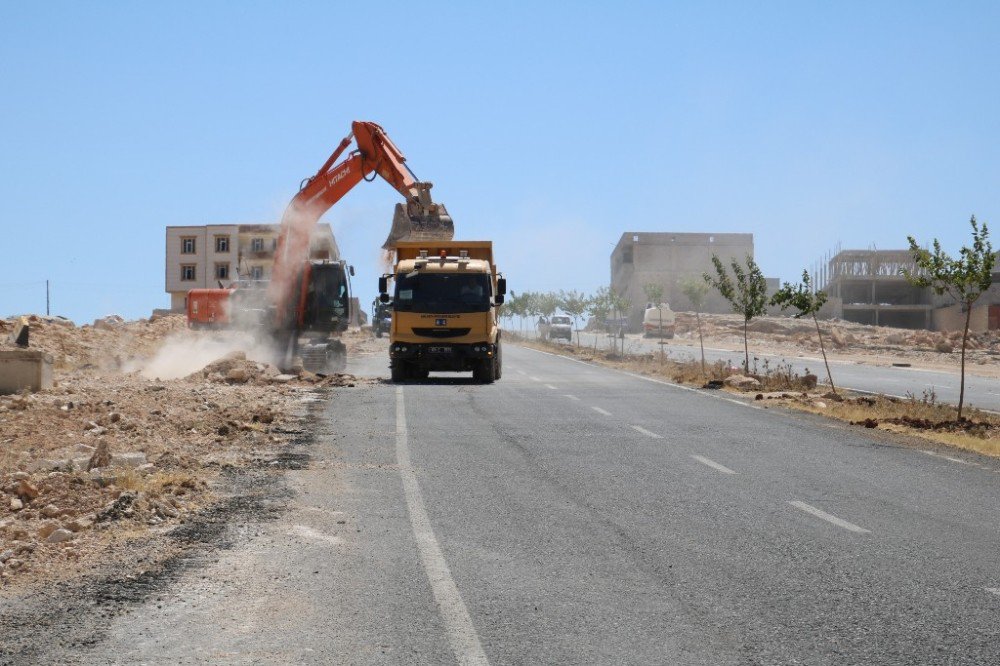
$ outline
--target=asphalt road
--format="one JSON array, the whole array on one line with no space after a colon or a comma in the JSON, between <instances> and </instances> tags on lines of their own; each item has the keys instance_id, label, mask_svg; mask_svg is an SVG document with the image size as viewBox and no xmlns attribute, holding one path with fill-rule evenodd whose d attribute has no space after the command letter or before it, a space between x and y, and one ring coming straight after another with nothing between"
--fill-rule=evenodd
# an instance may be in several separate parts
<instances>
[{"instance_id":1,"label":"asphalt road","mask_svg":"<svg viewBox=\"0 0 1000 666\"><path fill-rule=\"evenodd\" d=\"M756 408L716 392L685 389L515 346L506 347L504 379L486 387L452 376L399 387L388 383L333 392L316 427L310 468L288 473L293 494L286 512L275 522L238 526L234 547L187 570L165 594L111 621L107 640L76 657L85 663L534 664L1000 664L1000 465L986 458L906 446L806 415ZM383 356L356 361L353 370L387 375Z\"/></svg>"},{"instance_id":2,"label":"asphalt road","mask_svg":"<svg viewBox=\"0 0 1000 666\"><path fill-rule=\"evenodd\" d=\"M957 404L959 397L959 355L954 354L955 367L953 371L943 371L892 366L892 357L881 358L871 363L862 364L852 361L830 360L831 371L838 386L863 391L905 397L910 393L920 400L926 392L935 394L939 401ZM1000 380L974 376L975 367L967 367L966 404L980 408L995 411L1000 410ZM760 368L766 359L773 367L778 363L790 365L796 373L805 374L806 370L817 375L821 382L826 382L826 373L821 356L809 357L783 356L751 350L751 364L757 363ZM727 361L741 368L745 359L743 349L727 349L705 347L706 362ZM679 360L700 359L700 352L695 339L695 346L674 342L663 345L666 354ZM659 339L647 339L639 335L627 335L625 344L626 352L660 352ZM581 332L581 345L608 348L608 335Z\"/></svg>"}]
</instances>

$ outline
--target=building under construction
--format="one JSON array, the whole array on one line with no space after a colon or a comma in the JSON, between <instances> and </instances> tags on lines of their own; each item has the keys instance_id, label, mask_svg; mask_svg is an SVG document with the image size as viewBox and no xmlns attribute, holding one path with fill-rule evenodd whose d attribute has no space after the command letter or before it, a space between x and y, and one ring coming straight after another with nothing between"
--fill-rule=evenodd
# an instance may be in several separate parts
<instances>
[{"instance_id":1,"label":"building under construction","mask_svg":"<svg viewBox=\"0 0 1000 666\"><path fill-rule=\"evenodd\" d=\"M827 269L821 277L819 287L827 292L834 310L833 315L848 321L863 324L915 329L919 328L930 329L933 323L932 313L934 306L931 289L911 285L902 274L902 270L917 270L909 250L842 250L829 259Z\"/></svg>"},{"instance_id":2,"label":"building under construction","mask_svg":"<svg viewBox=\"0 0 1000 666\"><path fill-rule=\"evenodd\" d=\"M914 286L903 276L903 270L917 271L910 250L869 250L838 250L813 269L818 275L817 288L827 292L829 299L821 315L857 323L900 328L938 330L959 330L965 325L963 307L947 294L937 295L932 289ZM983 294L973 307L970 322L971 329L977 331L1000 329L1000 274L995 273L992 287Z\"/></svg>"}]
</instances>

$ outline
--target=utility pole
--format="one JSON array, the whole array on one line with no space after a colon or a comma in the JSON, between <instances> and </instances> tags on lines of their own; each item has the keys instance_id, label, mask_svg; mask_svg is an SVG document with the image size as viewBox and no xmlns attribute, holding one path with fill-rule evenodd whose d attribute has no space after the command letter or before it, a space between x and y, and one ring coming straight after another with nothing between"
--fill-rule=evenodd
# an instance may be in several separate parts
<instances>
[{"instance_id":1,"label":"utility pole","mask_svg":"<svg viewBox=\"0 0 1000 666\"><path fill-rule=\"evenodd\" d=\"M49 281L47 278L46 283L46 316L50 316L50 298Z\"/></svg>"}]
</instances>

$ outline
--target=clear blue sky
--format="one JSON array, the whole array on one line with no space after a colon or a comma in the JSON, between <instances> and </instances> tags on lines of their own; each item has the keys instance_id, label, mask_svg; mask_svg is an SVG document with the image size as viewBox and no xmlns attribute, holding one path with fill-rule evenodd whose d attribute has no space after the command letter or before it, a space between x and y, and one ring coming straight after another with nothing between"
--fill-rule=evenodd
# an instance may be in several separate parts
<instances>
[{"instance_id":1,"label":"clear blue sky","mask_svg":"<svg viewBox=\"0 0 1000 666\"><path fill-rule=\"evenodd\" d=\"M967 240L970 213L1000 229L1000 84L1000 4L987 2L477 3L314 2L29 3L0 0L0 315L44 310L44 279L52 280L53 311L81 322L112 312L137 318L169 303L163 286L165 225L276 222L303 177L313 174L357 118L381 123L455 218L458 238L495 240L501 265L514 291L577 288L589 291L609 281L609 253L624 230L752 232L764 273L788 280L833 246L903 248L907 233L924 240L936 235L951 252ZM382 181L363 183L326 215L346 256L358 269L354 292L367 303L376 291L377 257L399 195Z\"/></svg>"}]
</instances>

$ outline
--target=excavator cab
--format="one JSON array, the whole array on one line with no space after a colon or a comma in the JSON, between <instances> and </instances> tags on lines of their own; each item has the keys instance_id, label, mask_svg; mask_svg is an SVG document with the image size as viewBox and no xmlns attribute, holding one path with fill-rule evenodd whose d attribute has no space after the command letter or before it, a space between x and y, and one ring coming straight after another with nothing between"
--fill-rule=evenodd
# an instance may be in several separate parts
<instances>
[{"instance_id":1,"label":"excavator cab","mask_svg":"<svg viewBox=\"0 0 1000 666\"><path fill-rule=\"evenodd\" d=\"M311 262L303 294L301 320L303 331L319 333L331 333L342 332L347 329L350 318L350 287L347 266L342 262Z\"/></svg>"}]
</instances>

